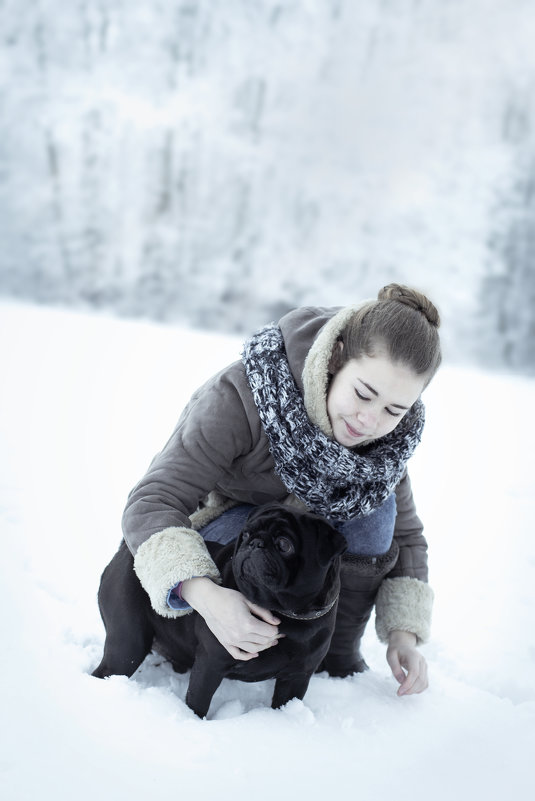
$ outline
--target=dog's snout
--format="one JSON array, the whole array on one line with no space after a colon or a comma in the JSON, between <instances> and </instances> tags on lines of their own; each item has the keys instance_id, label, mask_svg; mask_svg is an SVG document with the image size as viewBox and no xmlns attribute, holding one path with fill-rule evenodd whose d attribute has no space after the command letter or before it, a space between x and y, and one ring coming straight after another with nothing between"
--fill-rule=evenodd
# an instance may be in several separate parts
<instances>
[{"instance_id":1,"label":"dog's snout","mask_svg":"<svg viewBox=\"0 0 535 801\"><path fill-rule=\"evenodd\" d=\"M254 537L249 540L248 545L251 549L258 548L264 548L265 546L265 542L260 538L254 538Z\"/></svg>"}]
</instances>

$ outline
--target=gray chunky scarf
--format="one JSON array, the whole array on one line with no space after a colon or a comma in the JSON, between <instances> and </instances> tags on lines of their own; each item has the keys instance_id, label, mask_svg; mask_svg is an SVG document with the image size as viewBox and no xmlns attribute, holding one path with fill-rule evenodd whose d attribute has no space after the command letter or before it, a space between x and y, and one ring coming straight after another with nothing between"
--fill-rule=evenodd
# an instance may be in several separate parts
<instances>
[{"instance_id":1,"label":"gray chunky scarf","mask_svg":"<svg viewBox=\"0 0 535 801\"><path fill-rule=\"evenodd\" d=\"M366 515L381 505L395 489L403 474L406 463L419 443L424 423L424 405L419 399L392 432L358 450L349 449L326 436L308 417L303 400L287 361L282 333L278 326L270 325L261 330L245 343L242 355L248 381L263 427L268 437L276 471L287 489L303 502L310 511L333 520L342 521Z\"/></svg>"}]
</instances>

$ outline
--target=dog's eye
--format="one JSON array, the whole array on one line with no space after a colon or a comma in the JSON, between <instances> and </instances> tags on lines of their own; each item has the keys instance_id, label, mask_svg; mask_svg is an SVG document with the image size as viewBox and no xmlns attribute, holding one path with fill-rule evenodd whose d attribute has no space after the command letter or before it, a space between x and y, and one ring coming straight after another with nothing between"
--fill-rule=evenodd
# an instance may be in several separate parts
<instances>
[{"instance_id":1,"label":"dog's eye","mask_svg":"<svg viewBox=\"0 0 535 801\"><path fill-rule=\"evenodd\" d=\"M279 551L284 555L291 555L294 551L294 547L292 541L285 537L279 537L276 541L276 545Z\"/></svg>"}]
</instances>

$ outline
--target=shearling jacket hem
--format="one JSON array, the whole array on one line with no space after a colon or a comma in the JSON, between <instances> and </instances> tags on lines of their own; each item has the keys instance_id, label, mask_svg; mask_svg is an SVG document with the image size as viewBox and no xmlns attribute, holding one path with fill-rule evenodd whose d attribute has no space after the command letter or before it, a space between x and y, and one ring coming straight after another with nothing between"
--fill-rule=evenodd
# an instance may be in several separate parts
<instances>
[{"instance_id":1,"label":"shearling jacket hem","mask_svg":"<svg viewBox=\"0 0 535 801\"><path fill-rule=\"evenodd\" d=\"M168 591L182 581L199 576L206 576L220 583L220 575L209 554L203 539L196 531L183 527L169 527L153 535L140 546L134 558L134 569L143 587L149 596L153 609L163 617L176 618L188 613L192 610L173 610L167 604Z\"/></svg>"},{"instance_id":2,"label":"shearling jacket hem","mask_svg":"<svg viewBox=\"0 0 535 801\"><path fill-rule=\"evenodd\" d=\"M434 594L430 586L426 583L418 579L409 577L398 577L384 580L380 586L376 600L376 630L379 640L384 643L388 643L388 635L395 630L400 630L415 633L419 644L428 641L430 634L431 617Z\"/></svg>"}]
</instances>

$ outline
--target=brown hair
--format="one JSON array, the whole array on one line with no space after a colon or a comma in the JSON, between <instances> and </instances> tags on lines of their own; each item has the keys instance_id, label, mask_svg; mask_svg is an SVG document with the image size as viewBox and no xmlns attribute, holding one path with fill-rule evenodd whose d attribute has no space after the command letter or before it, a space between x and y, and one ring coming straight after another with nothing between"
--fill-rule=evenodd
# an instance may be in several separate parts
<instances>
[{"instance_id":1,"label":"brown hair","mask_svg":"<svg viewBox=\"0 0 535 801\"><path fill-rule=\"evenodd\" d=\"M408 367L417 375L427 375L426 386L437 370L441 362L441 351L438 330L440 323L439 313L433 304L426 296L414 289L398 284L390 284L381 289L376 300L363 305L353 316L338 338L344 345L343 350L337 345L333 351L330 368L334 374L348 361L363 355L372 356L383 349L394 363L400 363Z\"/></svg>"}]
</instances>

